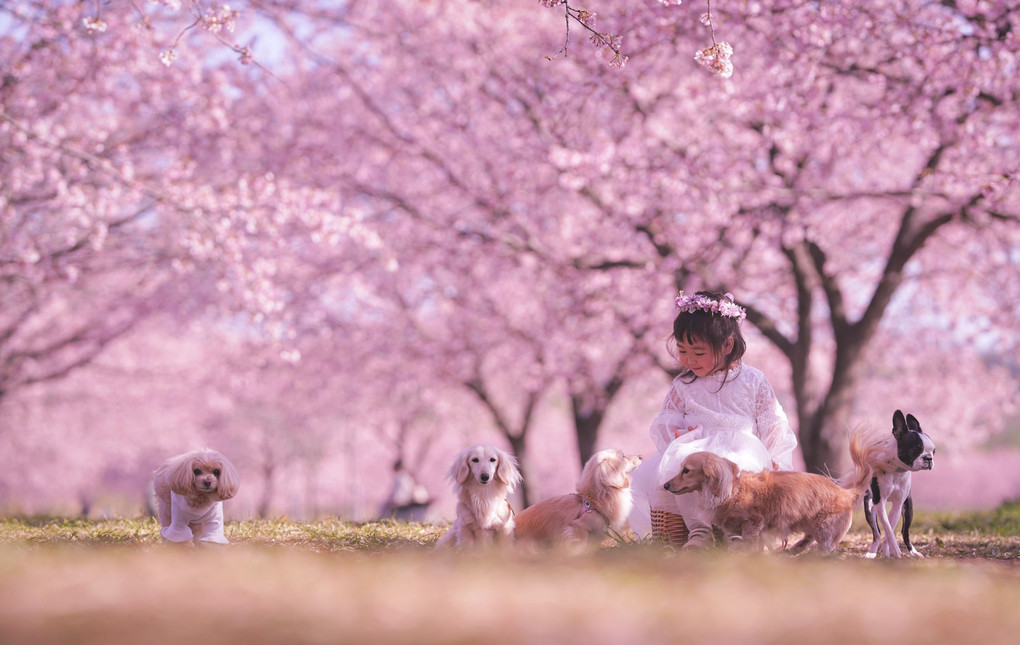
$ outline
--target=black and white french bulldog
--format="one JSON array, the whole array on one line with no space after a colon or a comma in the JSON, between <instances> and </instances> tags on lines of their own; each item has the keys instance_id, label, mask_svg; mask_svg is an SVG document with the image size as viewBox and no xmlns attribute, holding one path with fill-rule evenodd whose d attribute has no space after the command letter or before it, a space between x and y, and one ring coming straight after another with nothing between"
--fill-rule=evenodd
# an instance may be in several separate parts
<instances>
[{"instance_id":1,"label":"black and white french bulldog","mask_svg":"<svg viewBox=\"0 0 1020 645\"><path fill-rule=\"evenodd\" d=\"M893 417L892 437L895 443L895 454L884 463L874 464L875 470L870 489L865 493L864 502L865 516L873 532L873 541L865 557L874 558L880 553L886 557L901 557L902 553L895 537L894 529L903 513L902 535L907 554L916 557L923 557L910 542L909 531L913 515L913 508L911 495L912 471L932 470L935 445L928 435L923 432L917 419L912 415L896 410Z\"/></svg>"}]
</instances>

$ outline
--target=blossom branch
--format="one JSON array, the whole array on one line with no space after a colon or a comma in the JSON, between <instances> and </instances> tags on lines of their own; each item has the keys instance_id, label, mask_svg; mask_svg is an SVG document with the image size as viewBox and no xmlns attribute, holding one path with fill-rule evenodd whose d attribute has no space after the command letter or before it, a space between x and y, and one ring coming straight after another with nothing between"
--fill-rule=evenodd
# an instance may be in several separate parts
<instances>
[{"instance_id":1,"label":"blossom branch","mask_svg":"<svg viewBox=\"0 0 1020 645\"><path fill-rule=\"evenodd\" d=\"M622 68L629 58L621 52L621 37L617 34L597 31L594 26L597 14L583 9L578 9L571 7L568 0L538 0L541 5L550 8L564 6L565 36L564 46L552 56L546 56L547 60L552 60L561 54L567 57L570 34L570 25L571 19L589 32L589 40L597 48L605 47L611 50L614 55L609 64L612 67Z\"/></svg>"},{"instance_id":2,"label":"blossom branch","mask_svg":"<svg viewBox=\"0 0 1020 645\"><path fill-rule=\"evenodd\" d=\"M236 19L240 16L240 12L232 9L226 4L203 7L199 0L154 0L171 12L178 12L184 7L195 17L192 22L179 30L170 47L159 53L160 62L169 67L177 58L179 45L189 32L200 26L220 42L238 54L240 63L244 65L253 64L269 73L266 68L254 60L253 52L250 47L233 42L223 36L223 32L234 32ZM108 26L102 18L101 0L94 0L95 6L94 15L83 17L82 22L87 33L94 36L106 32ZM138 15L140 26L148 31L153 28L148 14L132 0L127 2Z\"/></svg>"}]
</instances>

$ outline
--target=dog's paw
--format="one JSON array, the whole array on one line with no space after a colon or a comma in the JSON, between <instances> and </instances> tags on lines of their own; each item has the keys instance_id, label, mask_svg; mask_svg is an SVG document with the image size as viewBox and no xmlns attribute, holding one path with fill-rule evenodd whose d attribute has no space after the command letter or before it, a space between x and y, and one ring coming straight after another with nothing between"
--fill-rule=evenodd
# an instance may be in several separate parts
<instances>
[{"instance_id":1,"label":"dog's paw","mask_svg":"<svg viewBox=\"0 0 1020 645\"><path fill-rule=\"evenodd\" d=\"M907 552L907 555L912 558L923 559L924 559L924 555L920 553L920 552L913 548L911 548L911 550Z\"/></svg>"},{"instance_id":2,"label":"dog's paw","mask_svg":"<svg viewBox=\"0 0 1020 645\"><path fill-rule=\"evenodd\" d=\"M876 553L878 552L868 552L864 554L864 558L869 559L876 559L878 554Z\"/></svg>"}]
</instances>

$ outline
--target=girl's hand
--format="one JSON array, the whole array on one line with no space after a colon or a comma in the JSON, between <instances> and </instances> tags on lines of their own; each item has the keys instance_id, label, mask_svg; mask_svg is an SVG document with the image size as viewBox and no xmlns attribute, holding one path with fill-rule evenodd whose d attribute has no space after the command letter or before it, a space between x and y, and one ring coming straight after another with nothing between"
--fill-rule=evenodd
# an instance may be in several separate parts
<instances>
[{"instance_id":1,"label":"girl's hand","mask_svg":"<svg viewBox=\"0 0 1020 645\"><path fill-rule=\"evenodd\" d=\"M688 432L694 431L696 429L701 426L688 426L686 431L682 431L679 429L673 429L674 438L678 438L684 434Z\"/></svg>"}]
</instances>

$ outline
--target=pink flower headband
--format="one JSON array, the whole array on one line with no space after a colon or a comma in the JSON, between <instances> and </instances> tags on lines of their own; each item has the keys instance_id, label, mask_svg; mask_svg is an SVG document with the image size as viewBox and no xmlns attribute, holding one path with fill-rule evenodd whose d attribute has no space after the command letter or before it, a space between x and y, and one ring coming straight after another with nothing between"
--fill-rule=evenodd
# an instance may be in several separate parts
<instances>
[{"instance_id":1,"label":"pink flower headband","mask_svg":"<svg viewBox=\"0 0 1020 645\"><path fill-rule=\"evenodd\" d=\"M692 313L696 311L704 311L708 313L741 320L746 317L745 309L734 303L732 294L726 292L725 297L730 300L715 300L706 296L697 294L690 296L685 295L681 290L675 300L676 307L679 312Z\"/></svg>"}]
</instances>

